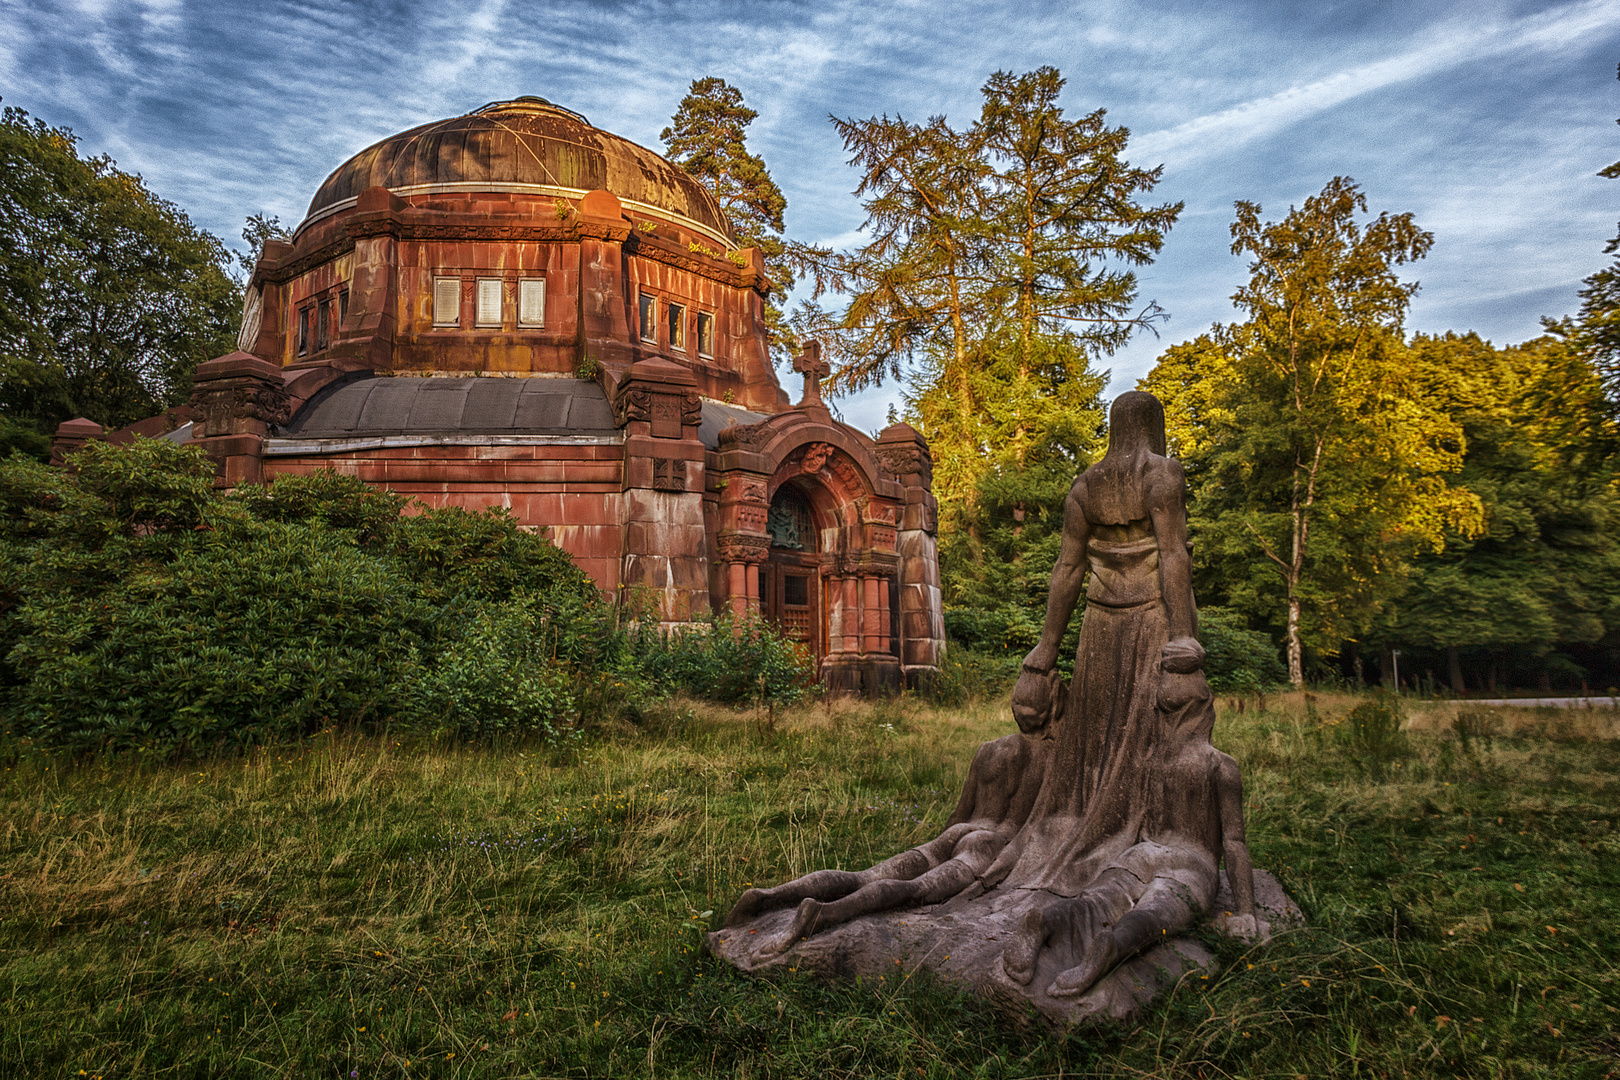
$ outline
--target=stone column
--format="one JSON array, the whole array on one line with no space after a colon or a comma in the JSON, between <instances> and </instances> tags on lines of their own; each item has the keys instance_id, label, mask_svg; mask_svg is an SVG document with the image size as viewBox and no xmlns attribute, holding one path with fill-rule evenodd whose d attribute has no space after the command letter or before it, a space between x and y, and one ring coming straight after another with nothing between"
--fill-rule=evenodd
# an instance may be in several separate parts
<instances>
[{"instance_id":1,"label":"stone column","mask_svg":"<svg viewBox=\"0 0 1620 1080\"><path fill-rule=\"evenodd\" d=\"M216 462L219 486L230 487L261 482L262 444L271 426L287 422L292 406L281 367L244 352L235 352L204 363L196 369L189 405L193 411L192 442L202 446Z\"/></svg>"},{"instance_id":2,"label":"stone column","mask_svg":"<svg viewBox=\"0 0 1620 1080\"><path fill-rule=\"evenodd\" d=\"M861 579L863 610L863 651L869 655L888 651L880 645L879 636L881 626L878 605L879 596L878 579L874 574L864 574Z\"/></svg>"},{"instance_id":3,"label":"stone column","mask_svg":"<svg viewBox=\"0 0 1620 1080\"><path fill-rule=\"evenodd\" d=\"M843 608L840 621L843 651L847 653L858 653L860 648L860 609L859 584L857 576L851 572L841 577Z\"/></svg>"},{"instance_id":4,"label":"stone column","mask_svg":"<svg viewBox=\"0 0 1620 1080\"><path fill-rule=\"evenodd\" d=\"M706 449L697 435L702 410L694 376L685 368L662 359L648 359L631 366L615 397L616 415L625 432L621 601L638 612L655 612L664 628L686 623L709 610L708 543L702 506Z\"/></svg>"},{"instance_id":5,"label":"stone column","mask_svg":"<svg viewBox=\"0 0 1620 1080\"><path fill-rule=\"evenodd\" d=\"M892 653L893 646L892 639L890 578L885 575L878 578L878 597L880 652Z\"/></svg>"},{"instance_id":6,"label":"stone column","mask_svg":"<svg viewBox=\"0 0 1620 1080\"><path fill-rule=\"evenodd\" d=\"M768 552L769 537L733 532L721 533L716 541L718 556L725 568L725 595L720 599L735 619L759 612L758 571Z\"/></svg>"}]
</instances>

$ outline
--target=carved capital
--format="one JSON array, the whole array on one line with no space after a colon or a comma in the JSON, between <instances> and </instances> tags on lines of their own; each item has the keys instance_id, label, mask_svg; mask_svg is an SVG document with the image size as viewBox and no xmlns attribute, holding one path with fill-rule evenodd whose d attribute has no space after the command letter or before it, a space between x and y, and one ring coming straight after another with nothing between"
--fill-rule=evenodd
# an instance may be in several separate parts
<instances>
[{"instance_id":1,"label":"carved capital","mask_svg":"<svg viewBox=\"0 0 1620 1080\"><path fill-rule=\"evenodd\" d=\"M740 562L752 564L758 564L765 561L769 553L770 537L740 533L722 533L717 538L717 547L720 560L724 562Z\"/></svg>"}]
</instances>

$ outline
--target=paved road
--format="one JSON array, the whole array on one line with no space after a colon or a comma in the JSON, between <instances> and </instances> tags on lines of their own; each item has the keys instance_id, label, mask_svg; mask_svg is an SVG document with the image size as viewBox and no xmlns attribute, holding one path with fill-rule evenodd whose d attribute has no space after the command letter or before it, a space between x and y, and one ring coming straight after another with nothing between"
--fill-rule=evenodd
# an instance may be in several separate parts
<instances>
[{"instance_id":1,"label":"paved road","mask_svg":"<svg viewBox=\"0 0 1620 1080\"><path fill-rule=\"evenodd\" d=\"M1527 708L1545 707L1562 708L1620 708L1620 698L1605 696L1587 696L1585 697L1553 697L1506 699L1459 699L1458 704L1463 705L1505 706Z\"/></svg>"}]
</instances>

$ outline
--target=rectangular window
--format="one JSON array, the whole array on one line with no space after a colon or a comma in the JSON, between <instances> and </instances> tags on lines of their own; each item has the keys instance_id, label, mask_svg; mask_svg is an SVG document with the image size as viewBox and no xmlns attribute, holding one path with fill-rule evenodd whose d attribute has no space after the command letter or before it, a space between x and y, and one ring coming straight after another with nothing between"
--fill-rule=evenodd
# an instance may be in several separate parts
<instances>
[{"instance_id":1,"label":"rectangular window","mask_svg":"<svg viewBox=\"0 0 1620 1080\"><path fill-rule=\"evenodd\" d=\"M503 283L501 279L493 278L478 278L476 284L476 307L475 322L477 326L498 328L502 325L503 303Z\"/></svg>"},{"instance_id":2,"label":"rectangular window","mask_svg":"<svg viewBox=\"0 0 1620 1080\"><path fill-rule=\"evenodd\" d=\"M667 305L668 311L669 343L670 349L686 349L685 326L685 308L681 305L671 303Z\"/></svg>"},{"instance_id":3,"label":"rectangular window","mask_svg":"<svg viewBox=\"0 0 1620 1080\"><path fill-rule=\"evenodd\" d=\"M696 326L697 348L699 355L712 358L714 354L713 337L713 315L708 313L698 313L696 317Z\"/></svg>"},{"instance_id":4,"label":"rectangular window","mask_svg":"<svg viewBox=\"0 0 1620 1080\"><path fill-rule=\"evenodd\" d=\"M330 339L330 327L331 301L323 299L318 306L317 334L316 347L317 351L327 349Z\"/></svg>"},{"instance_id":5,"label":"rectangular window","mask_svg":"<svg viewBox=\"0 0 1620 1080\"><path fill-rule=\"evenodd\" d=\"M808 578L803 575L784 575L783 584L784 589L783 604L789 606L804 607L809 605Z\"/></svg>"},{"instance_id":6,"label":"rectangular window","mask_svg":"<svg viewBox=\"0 0 1620 1080\"><path fill-rule=\"evenodd\" d=\"M349 290L344 289L339 292L338 301L338 320L340 333L342 323L346 320L349 301Z\"/></svg>"},{"instance_id":7,"label":"rectangular window","mask_svg":"<svg viewBox=\"0 0 1620 1080\"><path fill-rule=\"evenodd\" d=\"M306 307L299 310L297 317L297 355L304 356L309 352L310 340L310 325L311 309Z\"/></svg>"},{"instance_id":8,"label":"rectangular window","mask_svg":"<svg viewBox=\"0 0 1620 1080\"><path fill-rule=\"evenodd\" d=\"M434 281L433 296L433 325L437 327L457 327L460 322L460 298L461 284L459 278L447 277L436 277Z\"/></svg>"},{"instance_id":9,"label":"rectangular window","mask_svg":"<svg viewBox=\"0 0 1620 1080\"><path fill-rule=\"evenodd\" d=\"M654 297L644 293L639 295L640 313L640 337L643 341L657 344L656 302Z\"/></svg>"},{"instance_id":10,"label":"rectangular window","mask_svg":"<svg viewBox=\"0 0 1620 1080\"><path fill-rule=\"evenodd\" d=\"M545 317L545 279L524 279L519 281L519 325L523 327L540 327L544 325Z\"/></svg>"}]
</instances>

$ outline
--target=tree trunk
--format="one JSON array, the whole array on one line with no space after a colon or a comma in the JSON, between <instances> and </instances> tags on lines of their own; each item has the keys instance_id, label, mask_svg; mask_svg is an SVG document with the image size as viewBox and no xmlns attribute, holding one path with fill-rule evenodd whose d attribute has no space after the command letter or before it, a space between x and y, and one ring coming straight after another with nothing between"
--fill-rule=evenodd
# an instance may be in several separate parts
<instances>
[{"instance_id":1,"label":"tree trunk","mask_svg":"<svg viewBox=\"0 0 1620 1080\"><path fill-rule=\"evenodd\" d=\"M1467 692L1460 662L1460 657L1457 648L1453 646L1445 650L1448 667L1449 679L1453 692L1460 696Z\"/></svg>"},{"instance_id":2,"label":"tree trunk","mask_svg":"<svg viewBox=\"0 0 1620 1080\"><path fill-rule=\"evenodd\" d=\"M1303 677L1302 648L1300 633L1301 601L1297 596L1291 596L1289 600L1287 622L1287 656L1290 682L1295 688L1303 689L1304 681Z\"/></svg>"}]
</instances>

